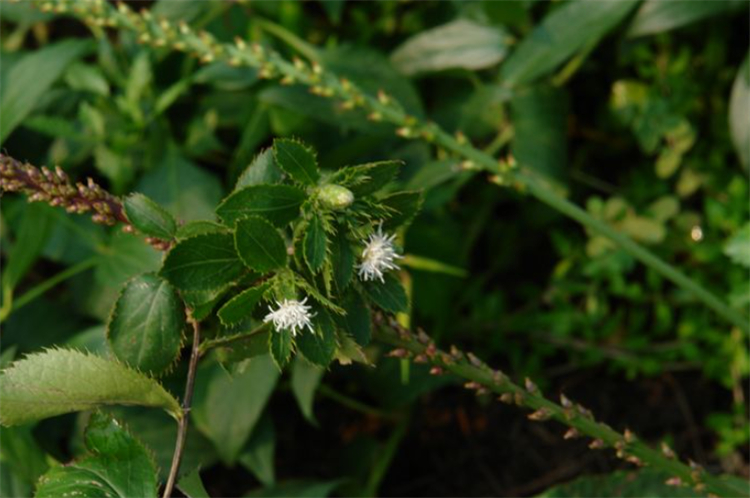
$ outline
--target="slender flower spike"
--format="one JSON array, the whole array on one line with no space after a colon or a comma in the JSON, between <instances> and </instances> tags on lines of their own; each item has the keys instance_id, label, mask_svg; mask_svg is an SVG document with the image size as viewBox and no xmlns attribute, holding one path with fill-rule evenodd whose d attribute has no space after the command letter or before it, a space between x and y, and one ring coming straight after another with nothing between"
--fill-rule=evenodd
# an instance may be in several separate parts
<instances>
[{"instance_id":1,"label":"slender flower spike","mask_svg":"<svg viewBox=\"0 0 750 498\"><path fill-rule=\"evenodd\" d=\"M383 233L381 224L376 232L372 233L362 253L362 262L358 267L358 273L360 278L365 281L373 280L377 279L384 283L384 272L391 270L399 269L394 261L402 257L396 253L393 243L395 237L395 233L389 236Z\"/></svg>"},{"instance_id":2,"label":"slender flower spike","mask_svg":"<svg viewBox=\"0 0 750 498\"><path fill-rule=\"evenodd\" d=\"M266 322L272 321L274 327L277 332L289 329L295 337L297 332L302 330L306 327L313 333L311 318L315 315L310 313L311 306L306 305L307 297L301 301L285 299L281 301L275 301L279 308L275 310L269 305L270 312L266 315L263 321Z\"/></svg>"}]
</instances>

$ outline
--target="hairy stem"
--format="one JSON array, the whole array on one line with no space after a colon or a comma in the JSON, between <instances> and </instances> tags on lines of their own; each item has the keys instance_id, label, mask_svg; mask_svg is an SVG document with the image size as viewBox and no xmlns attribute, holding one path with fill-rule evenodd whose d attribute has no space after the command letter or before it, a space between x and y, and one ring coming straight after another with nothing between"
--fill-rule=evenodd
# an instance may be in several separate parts
<instances>
[{"instance_id":1,"label":"hairy stem","mask_svg":"<svg viewBox=\"0 0 750 498\"><path fill-rule=\"evenodd\" d=\"M257 68L261 78L280 80L282 84L300 84L308 86L314 95L339 100L343 111L364 112L370 120L388 122L396 127L396 134L404 138L422 140L450 151L464 158L464 167L471 170L491 172L494 183L513 186L530 194L590 229L610 239L632 256L678 286L690 292L724 319L750 335L750 320L724 303L715 295L677 269L631 239L566 199L530 170L513 166L511 162L500 162L469 144L463 136L453 137L434 123L421 121L407 114L399 102L382 92L375 96L365 93L354 84L327 71L314 61L310 65L300 60L288 61L274 51L257 44L247 44L239 38L235 44L220 43L210 33L193 31L186 23L174 24L165 19L155 19L147 9L138 14L123 2L116 7L108 2L93 0L34 0L43 10L72 14L92 26L106 26L133 31L137 36L138 41L156 47L168 47L196 56L203 64L221 60L235 66L247 66Z\"/></svg>"},{"instance_id":2,"label":"hairy stem","mask_svg":"<svg viewBox=\"0 0 750 498\"><path fill-rule=\"evenodd\" d=\"M163 498L168 498L171 496L179 470L186 440L189 423L189 417L191 406L198 361L200 356L200 323L191 317L189 320L193 328L193 341L192 345L185 390L182 403L182 415L178 423L178 432L170 470L163 494Z\"/></svg>"},{"instance_id":3,"label":"hairy stem","mask_svg":"<svg viewBox=\"0 0 750 498\"><path fill-rule=\"evenodd\" d=\"M397 347L390 355L400 358L412 358L415 362L433 364L432 373L438 375L449 372L467 381L465 386L480 393L494 393L500 395L500 400L533 410L529 417L533 421L555 420L572 428L565 434L566 438L584 435L594 438L589 447L596 449L608 447L615 449L618 457L639 466L646 465L662 470L672 476L667 484L691 486L698 492L730 497L744 495L746 490L738 489L729 483L708 473L695 463L687 465L676 459L674 453L665 445L658 451L641 442L629 430L621 434L606 424L595 420L590 411L562 396L560 404L553 402L542 395L534 384L527 379L524 388L513 382L504 373L492 369L471 353L464 353L452 346L450 353L438 349L433 341L423 332L416 335L399 325L395 319L378 314L375 318L374 337L382 342Z\"/></svg>"}]
</instances>

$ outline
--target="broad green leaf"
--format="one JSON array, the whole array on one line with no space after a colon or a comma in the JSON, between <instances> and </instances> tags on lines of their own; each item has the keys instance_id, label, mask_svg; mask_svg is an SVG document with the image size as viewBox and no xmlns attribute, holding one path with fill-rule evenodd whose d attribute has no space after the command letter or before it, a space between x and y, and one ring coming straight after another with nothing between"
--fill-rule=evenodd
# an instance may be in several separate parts
<instances>
[{"instance_id":1,"label":"broad green leaf","mask_svg":"<svg viewBox=\"0 0 750 498\"><path fill-rule=\"evenodd\" d=\"M408 306L408 299L405 290L397 278L391 274L386 274L384 278L384 282L376 281L363 282L363 286L369 299L376 305L386 311L394 313L406 311Z\"/></svg>"},{"instance_id":2,"label":"broad green leaf","mask_svg":"<svg viewBox=\"0 0 750 498\"><path fill-rule=\"evenodd\" d=\"M181 348L184 328L186 324L184 307L178 295L166 280L152 274L146 274L134 278L126 284L116 304L108 325L107 338L111 350L118 359L139 370L153 375L163 373L176 361Z\"/></svg>"},{"instance_id":3,"label":"broad green leaf","mask_svg":"<svg viewBox=\"0 0 750 498\"><path fill-rule=\"evenodd\" d=\"M299 183L311 186L317 184L320 177L316 156L314 150L298 141L287 139L276 139L273 144L274 157L277 165L291 177L295 181Z\"/></svg>"},{"instance_id":4,"label":"broad green leaf","mask_svg":"<svg viewBox=\"0 0 750 498\"><path fill-rule=\"evenodd\" d=\"M230 224L241 218L254 215L264 217L275 225L281 227L298 217L300 207L306 197L305 193L297 187L286 185L251 185L235 192L225 199L215 211L221 219Z\"/></svg>"},{"instance_id":5,"label":"broad green leaf","mask_svg":"<svg viewBox=\"0 0 750 498\"><path fill-rule=\"evenodd\" d=\"M199 220L188 222L178 227L174 236L178 239L185 239L200 235L215 233L220 233L227 230L224 226L210 221Z\"/></svg>"},{"instance_id":6,"label":"broad green leaf","mask_svg":"<svg viewBox=\"0 0 750 498\"><path fill-rule=\"evenodd\" d=\"M65 72L64 78L69 87L75 90L85 91L106 97L110 95L109 83L100 69L96 66L79 62L75 62L69 66Z\"/></svg>"},{"instance_id":7,"label":"broad green leaf","mask_svg":"<svg viewBox=\"0 0 750 498\"><path fill-rule=\"evenodd\" d=\"M742 165L743 165L747 171L750 166L750 115L748 111L750 108L750 53L745 59L739 70L732 87L729 105L729 126L732 140L736 151Z\"/></svg>"},{"instance_id":8,"label":"broad green leaf","mask_svg":"<svg viewBox=\"0 0 750 498\"><path fill-rule=\"evenodd\" d=\"M196 402L192 413L197 426L214 444L224 463L231 464L236 461L257 423L278 380L279 372L268 354L251 358L244 372L231 375L223 368L215 364L198 373L196 384Z\"/></svg>"},{"instance_id":9,"label":"broad green leaf","mask_svg":"<svg viewBox=\"0 0 750 498\"><path fill-rule=\"evenodd\" d=\"M206 491L200 476L199 468L197 468L180 479L176 486L188 498L211 498L207 491Z\"/></svg>"},{"instance_id":10,"label":"broad green leaf","mask_svg":"<svg viewBox=\"0 0 750 498\"><path fill-rule=\"evenodd\" d=\"M272 331L269 335L269 349L274 362L280 371L291 359L291 357L294 342L292 332L288 329L284 329L277 331ZM309 331L303 332L304 333L310 333Z\"/></svg>"},{"instance_id":11,"label":"broad green leaf","mask_svg":"<svg viewBox=\"0 0 750 498\"><path fill-rule=\"evenodd\" d=\"M0 143L4 143L10 134L33 110L43 96L60 76L69 64L89 52L92 46L90 40L75 40L71 39L47 46L25 55L9 68L7 76L3 78L3 84L0 90L0 115L2 119L0 126Z\"/></svg>"},{"instance_id":12,"label":"broad green leaf","mask_svg":"<svg viewBox=\"0 0 750 498\"><path fill-rule=\"evenodd\" d=\"M124 202L125 212L129 220L135 228L144 234L150 236L168 240L174 238L177 228L177 224L173 217L163 208L143 194L135 193L127 197Z\"/></svg>"},{"instance_id":13,"label":"broad green leaf","mask_svg":"<svg viewBox=\"0 0 750 498\"><path fill-rule=\"evenodd\" d=\"M321 269L326 257L327 243L327 236L320 216L314 215L310 221L305 234L304 243L304 257L305 261L312 272L316 273Z\"/></svg>"},{"instance_id":14,"label":"broad green leaf","mask_svg":"<svg viewBox=\"0 0 750 498\"><path fill-rule=\"evenodd\" d=\"M235 296L221 307L217 314L221 321L225 325L229 325L237 323L250 316L253 310L260 301L269 286L266 283L247 289Z\"/></svg>"},{"instance_id":15,"label":"broad green leaf","mask_svg":"<svg viewBox=\"0 0 750 498\"><path fill-rule=\"evenodd\" d=\"M746 3L740 0L713 0L704 2L688 0L645 0L637 11L631 22L627 35L631 38L647 35L651 35L667 31L684 26L705 18L717 15L738 7L742 8Z\"/></svg>"},{"instance_id":16,"label":"broad green leaf","mask_svg":"<svg viewBox=\"0 0 750 498\"><path fill-rule=\"evenodd\" d=\"M273 419L267 410L261 418L245 448L239 458L240 462L253 473L258 480L266 486L272 486L275 482L275 475L274 460L276 441Z\"/></svg>"},{"instance_id":17,"label":"broad green leaf","mask_svg":"<svg viewBox=\"0 0 750 498\"><path fill-rule=\"evenodd\" d=\"M120 404L139 405L162 408L177 418L181 412L179 404L158 382L117 362L73 350L53 349L40 353L36 353L14 363L0 375L0 423L6 426L17 425L70 412L93 409L99 406Z\"/></svg>"},{"instance_id":18,"label":"broad green leaf","mask_svg":"<svg viewBox=\"0 0 750 498\"><path fill-rule=\"evenodd\" d=\"M310 364L300 357L297 357L292 365L291 374L291 381L292 391L300 409L304 417L311 423L317 426L317 422L313 412L313 404L315 393L325 371L320 367Z\"/></svg>"},{"instance_id":19,"label":"broad green leaf","mask_svg":"<svg viewBox=\"0 0 750 498\"><path fill-rule=\"evenodd\" d=\"M274 184L282 181L283 173L276 164L273 153L273 149L269 148L258 154L241 174L238 179L235 187L235 191L251 185Z\"/></svg>"},{"instance_id":20,"label":"broad green leaf","mask_svg":"<svg viewBox=\"0 0 750 498\"><path fill-rule=\"evenodd\" d=\"M284 240L276 228L264 219L257 216L252 216L239 220L236 224L236 229L234 238L237 252L246 266L261 273L265 273L269 271L282 268L286 265L287 257L287 252Z\"/></svg>"},{"instance_id":21,"label":"broad green leaf","mask_svg":"<svg viewBox=\"0 0 750 498\"><path fill-rule=\"evenodd\" d=\"M314 323L315 333L305 331L296 338L295 343L299 351L307 360L316 365L324 368L328 366L334 357L336 349L336 336L335 325L329 313L323 307L315 305L313 308L315 314Z\"/></svg>"},{"instance_id":22,"label":"broad green leaf","mask_svg":"<svg viewBox=\"0 0 750 498\"><path fill-rule=\"evenodd\" d=\"M97 247L98 254L98 261L95 271L95 277L98 282L110 288L118 290L123 283L138 274L155 271L160 267L162 253L146 243L141 236L130 234L118 230L112 232L107 243Z\"/></svg>"},{"instance_id":23,"label":"broad green leaf","mask_svg":"<svg viewBox=\"0 0 750 498\"><path fill-rule=\"evenodd\" d=\"M175 145L168 145L166 153L155 169L145 174L135 189L148 196L179 219L185 221L214 219L214 209L221 199L222 189L219 179L205 169L198 166L183 156Z\"/></svg>"},{"instance_id":24,"label":"broad green leaf","mask_svg":"<svg viewBox=\"0 0 750 498\"><path fill-rule=\"evenodd\" d=\"M200 321L204 320L213 310L218 303L231 288L231 284L226 284L218 288L208 290L190 291L181 291L180 294L183 300L191 310L191 314L194 319Z\"/></svg>"},{"instance_id":25,"label":"broad green leaf","mask_svg":"<svg viewBox=\"0 0 750 498\"><path fill-rule=\"evenodd\" d=\"M346 311L345 315L337 317L337 321L342 329L352 336L357 343L362 346L367 346L371 338L371 319L370 310L357 292L351 291L343 298L343 306Z\"/></svg>"},{"instance_id":26,"label":"broad green leaf","mask_svg":"<svg viewBox=\"0 0 750 498\"><path fill-rule=\"evenodd\" d=\"M327 498L338 486L342 484L342 480L318 481L293 480L277 483L276 485L259 489L246 494L245 496L253 498Z\"/></svg>"},{"instance_id":27,"label":"broad green leaf","mask_svg":"<svg viewBox=\"0 0 750 498\"><path fill-rule=\"evenodd\" d=\"M359 165L346 168L337 173L334 177L332 181L339 182L346 187L357 197L373 194L395 179L404 162L392 160L390 161L383 161Z\"/></svg>"},{"instance_id":28,"label":"broad green leaf","mask_svg":"<svg viewBox=\"0 0 750 498\"><path fill-rule=\"evenodd\" d=\"M244 266L234 247L234 239L231 234L219 233L212 233L185 239L174 246L167 255L160 274L180 290L206 290L217 289L239 278L244 273Z\"/></svg>"},{"instance_id":29,"label":"broad green leaf","mask_svg":"<svg viewBox=\"0 0 750 498\"><path fill-rule=\"evenodd\" d=\"M555 70L560 64L580 50L591 44L596 43L623 19L637 4L638 0L625 0L598 2L583 0L573 0L555 9L517 46L501 68L500 79L503 83L513 86L530 82Z\"/></svg>"},{"instance_id":30,"label":"broad green leaf","mask_svg":"<svg viewBox=\"0 0 750 498\"><path fill-rule=\"evenodd\" d=\"M387 196L381 199L381 203L392 210L388 218L383 224L383 229L391 231L404 225L408 225L414 218L421 208L423 201L422 193L418 191L406 191L404 192L398 192Z\"/></svg>"},{"instance_id":31,"label":"broad green leaf","mask_svg":"<svg viewBox=\"0 0 750 498\"><path fill-rule=\"evenodd\" d=\"M343 227L338 227L337 232L331 242L331 260L333 268L333 276L335 284L340 292L346 289L351 279L354 272L355 255L347 238Z\"/></svg>"},{"instance_id":32,"label":"broad green leaf","mask_svg":"<svg viewBox=\"0 0 750 498\"><path fill-rule=\"evenodd\" d=\"M9 247L7 263L3 265L2 274L3 288L13 289L32 266L44 248L53 228L54 221L53 208L42 204L29 204L23 211L13 244ZM3 233L3 245L9 245Z\"/></svg>"},{"instance_id":33,"label":"broad green leaf","mask_svg":"<svg viewBox=\"0 0 750 498\"><path fill-rule=\"evenodd\" d=\"M724 253L735 263L750 269L750 222L740 229L728 240L724 246Z\"/></svg>"},{"instance_id":34,"label":"broad green leaf","mask_svg":"<svg viewBox=\"0 0 750 498\"><path fill-rule=\"evenodd\" d=\"M39 498L69 496L111 497L115 498L156 497L158 483L156 465L150 452L118 422L99 412L95 412L91 417L85 435L85 444L89 451L88 455L67 465L54 467L41 477L38 483L35 496Z\"/></svg>"},{"instance_id":35,"label":"broad green leaf","mask_svg":"<svg viewBox=\"0 0 750 498\"><path fill-rule=\"evenodd\" d=\"M514 129L512 145L512 153L519 164L529 167L541 173L559 180L565 176L567 157L567 137L568 119L567 93L562 89L549 86L536 86L516 93L511 102L511 112Z\"/></svg>"},{"instance_id":36,"label":"broad green leaf","mask_svg":"<svg viewBox=\"0 0 750 498\"><path fill-rule=\"evenodd\" d=\"M252 334L245 335L240 339L235 340L228 344L217 348L216 351L218 359L224 364L235 364L269 353L269 335L276 332L266 330Z\"/></svg>"},{"instance_id":37,"label":"broad green leaf","mask_svg":"<svg viewBox=\"0 0 750 498\"><path fill-rule=\"evenodd\" d=\"M467 19L459 19L449 23L421 32L406 41L391 54L391 61L402 74L411 75L459 68L474 70L490 67L501 61L507 53L510 37L502 28L483 25Z\"/></svg>"},{"instance_id":38,"label":"broad green leaf","mask_svg":"<svg viewBox=\"0 0 750 498\"><path fill-rule=\"evenodd\" d=\"M36 441L32 432L32 427L27 425L19 427L0 427L0 451L2 466L9 467L14 475L30 487L34 485L40 476L48 470L49 466L45 452Z\"/></svg>"}]
</instances>

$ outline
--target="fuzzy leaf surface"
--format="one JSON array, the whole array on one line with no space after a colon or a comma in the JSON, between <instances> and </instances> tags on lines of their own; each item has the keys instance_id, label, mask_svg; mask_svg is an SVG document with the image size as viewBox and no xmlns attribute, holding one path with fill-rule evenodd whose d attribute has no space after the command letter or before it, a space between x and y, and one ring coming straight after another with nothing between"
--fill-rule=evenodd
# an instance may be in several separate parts
<instances>
[{"instance_id":1,"label":"fuzzy leaf surface","mask_svg":"<svg viewBox=\"0 0 750 498\"><path fill-rule=\"evenodd\" d=\"M254 215L262 217L279 227L286 225L298 216L300 207L306 197L305 192L296 187L288 185L250 185L234 192L221 203L216 210L217 215L229 225L241 218Z\"/></svg>"}]
</instances>

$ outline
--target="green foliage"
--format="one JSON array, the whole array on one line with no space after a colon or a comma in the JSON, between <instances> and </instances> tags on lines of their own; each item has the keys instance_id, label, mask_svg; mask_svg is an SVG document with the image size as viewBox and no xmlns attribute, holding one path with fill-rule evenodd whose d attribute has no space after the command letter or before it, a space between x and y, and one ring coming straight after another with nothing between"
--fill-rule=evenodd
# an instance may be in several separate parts
<instances>
[{"instance_id":1,"label":"green foliage","mask_svg":"<svg viewBox=\"0 0 750 498\"><path fill-rule=\"evenodd\" d=\"M125 211L128 218L136 229L148 236L169 240L175 237L177 228L177 224L172 216L160 206L144 195L135 193L129 196L125 199L124 204Z\"/></svg>"}]
</instances>

